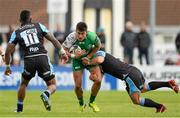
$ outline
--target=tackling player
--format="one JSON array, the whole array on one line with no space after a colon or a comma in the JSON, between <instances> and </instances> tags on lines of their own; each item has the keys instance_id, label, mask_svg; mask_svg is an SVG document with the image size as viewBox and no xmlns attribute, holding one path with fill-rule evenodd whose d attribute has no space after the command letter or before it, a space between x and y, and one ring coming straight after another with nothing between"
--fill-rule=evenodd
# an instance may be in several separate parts
<instances>
[{"instance_id":1,"label":"tackling player","mask_svg":"<svg viewBox=\"0 0 180 118\"><path fill-rule=\"evenodd\" d=\"M96 65L100 64L104 73L107 73L115 77L124 81L125 81L126 85L126 89L133 103L139 105L147 107L151 107L156 108L156 112L163 112L167 109L166 108L163 104L160 104L148 98L146 98L140 97L140 93L141 93L157 89L163 87L167 87L172 89L177 93L179 92L179 88L177 84L176 84L174 80L171 80L167 82L156 81L150 82L146 85L145 84L145 80L143 75L140 71L140 70L133 66L123 62L109 54L103 51L99 51L96 53L96 57L91 60L86 59L82 59L84 65ZM95 78L96 78L96 75L91 74L90 77Z\"/></svg>"},{"instance_id":2,"label":"tackling player","mask_svg":"<svg viewBox=\"0 0 180 118\"><path fill-rule=\"evenodd\" d=\"M63 44L64 47L67 52L67 53L72 59L73 72L75 87L75 91L78 101L79 99L80 110L82 113L86 105L84 102L83 98L82 81L83 69L87 68L88 70L89 68L90 73L96 73L97 77L98 76L96 79L93 79L93 83L94 82L91 90L91 94L89 102L89 106L93 109L94 112L98 112L100 110L96 104L95 101L95 99L100 88L102 79L101 72L99 66L97 66L85 67L82 63L81 58L86 58L91 59L94 54L100 49L101 45L100 41L96 34L96 33L88 31L87 32L87 27L86 23L82 22L79 22L76 26L76 31L69 34ZM69 49L75 45L76 45L80 47L83 51L84 53L80 55L69 54Z\"/></svg>"},{"instance_id":3,"label":"tackling player","mask_svg":"<svg viewBox=\"0 0 180 118\"><path fill-rule=\"evenodd\" d=\"M13 51L17 43L19 43L20 47L22 47L24 54L24 70L22 74L22 76L21 83L19 87L18 94L17 108L16 112L22 112L23 110L23 102L25 97L26 91L26 86L27 88L29 81L35 76L36 70L38 74L44 81L45 81L48 89L41 94L41 98L45 106L46 110L51 110L51 106L50 101L49 99L50 95L54 93L56 89L56 85L55 76L53 73L52 68L52 64L51 66L50 61L47 55L47 51L45 49L43 45L43 37L44 37L50 41L54 46L60 50L60 56L61 54L63 60L67 62L68 58L64 50L59 42L54 37L46 28L45 26L39 23L32 23L31 20L31 15L30 11L26 10L22 10L20 14L20 18L21 26L16 30L12 33L11 37L6 49L5 56L5 62L6 66L5 75L8 75L12 73L11 69L10 68L10 62L11 54Z\"/></svg>"}]
</instances>

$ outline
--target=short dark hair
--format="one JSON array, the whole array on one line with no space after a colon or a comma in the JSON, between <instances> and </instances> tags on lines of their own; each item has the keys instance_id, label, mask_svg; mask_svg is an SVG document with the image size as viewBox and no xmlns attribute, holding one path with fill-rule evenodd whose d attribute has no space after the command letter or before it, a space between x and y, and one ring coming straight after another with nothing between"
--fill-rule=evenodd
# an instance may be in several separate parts
<instances>
[{"instance_id":1,"label":"short dark hair","mask_svg":"<svg viewBox=\"0 0 180 118\"><path fill-rule=\"evenodd\" d=\"M29 22L30 20L31 12L28 10L22 10L20 14L20 22L25 23L25 22Z\"/></svg>"},{"instance_id":2,"label":"short dark hair","mask_svg":"<svg viewBox=\"0 0 180 118\"><path fill-rule=\"evenodd\" d=\"M82 32L83 31L87 31L87 26L85 22L79 22L76 26L76 30L78 30Z\"/></svg>"}]
</instances>

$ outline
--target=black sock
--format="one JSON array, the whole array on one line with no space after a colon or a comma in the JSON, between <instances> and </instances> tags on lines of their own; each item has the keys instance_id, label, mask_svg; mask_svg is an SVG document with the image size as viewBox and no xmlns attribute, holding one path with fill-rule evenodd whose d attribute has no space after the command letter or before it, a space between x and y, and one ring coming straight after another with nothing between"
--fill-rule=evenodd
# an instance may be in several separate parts
<instances>
[{"instance_id":1,"label":"black sock","mask_svg":"<svg viewBox=\"0 0 180 118\"><path fill-rule=\"evenodd\" d=\"M44 91L44 92L47 96L49 98L50 97L50 93L48 91Z\"/></svg>"},{"instance_id":2,"label":"black sock","mask_svg":"<svg viewBox=\"0 0 180 118\"><path fill-rule=\"evenodd\" d=\"M148 83L150 90L154 90L162 87L170 87L169 83L167 82L152 82Z\"/></svg>"},{"instance_id":3,"label":"black sock","mask_svg":"<svg viewBox=\"0 0 180 118\"><path fill-rule=\"evenodd\" d=\"M79 97L81 98L78 98L80 106L83 106L84 104L84 102L83 97Z\"/></svg>"},{"instance_id":4,"label":"black sock","mask_svg":"<svg viewBox=\"0 0 180 118\"><path fill-rule=\"evenodd\" d=\"M152 99L145 98L144 100L144 104L141 104L141 106L150 107L160 108L162 105L151 100Z\"/></svg>"},{"instance_id":5,"label":"black sock","mask_svg":"<svg viewBox=\"0 0 180 118\"><path fill-rule=\"evenodd\" d=\"M17 106L17 112L22 112L23 110L23 102L18 101Z\"/></svg>"},{"instance_id":6,"label":"black sock","mask_svg":"<svg viewBox=\"0 0 180 118\"><path fill-rule=\"evenodd\" d=\"M96 96L91 95L90 98L89 103L93 103L96 97Z\"/></svg>"}]
</instances>

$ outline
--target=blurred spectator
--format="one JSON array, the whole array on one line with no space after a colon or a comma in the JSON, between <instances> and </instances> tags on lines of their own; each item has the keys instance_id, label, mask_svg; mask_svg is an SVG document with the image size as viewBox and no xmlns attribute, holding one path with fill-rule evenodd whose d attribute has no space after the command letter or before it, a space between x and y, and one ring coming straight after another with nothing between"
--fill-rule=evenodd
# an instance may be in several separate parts
<instances>
[{"instance_id":1,"label":"blurred spectator","mask_svg":"<svg viewBox=\"0 0 180 118\"><path fill-rule=\"evenodd\" d=\"M15 25L9 25L9 30L6 35L7 37L7 42L9 42L12 32L15 30Z\"/></svg>"},{"instance_id":2,"label":"blurred spectator","mask_svg":"<svg viewBox=\"0 0 180 118\"><path fill-rule=\"evenodd\" d=\"M176 55L178 56L176 58L172 58L171 56L171 58L167 58L165 61L165 65L176 65L180 66L180 55Z\"/></svg>"},{"instance_id":3,"label":"blurred spectator","mask_svg":"<svg viewBox=\"0 0 180 118\"><path fill-rule=\"evenodd\" d=\"M16 28L15 25L12 24L12 25L9 25L9 31L7 32L7 34L6 34L6 39L4 39L4 41L3 41L3 47L4 47L4 49L6 49L7 44L9 41L11 37L11 35L15 29ZM11 63L13 65L15 64L15 65L19 65L19 61L20 61L20 59L17 54L19 54L19 48L17 47L14 49L13 53L11 54L11 59L12 59ZM15 49L18 53L15 54ZM5 51L5 50L4 50ZM14 54L15 54L15 55ZM18 58L17 57L18 57ZM16 59L15 58L16 58ZM14 59L15 59L15 60Z\"/></svg>"},{"instance_id":4,"label":"blurred spectator","mask_svg":"<svg viewBox=\"0 0 180 118\"><path fill-rule=\"evenodd\" d=\"M2 55L3 53L4 55L7 44L7 40L5 39L7 39L5 34L1 33L0 34L0 51ZM0 60L0 65L4 65L3 57L1 55ZM4 44L4 42L5 42L5 43Z\"/></svg>"},{"instance_id":5,"label":"blurred spectator","mask_svg":"<svg viewBox=\"0 0 180 118\"><path fill-rule=\"evenodd\" d=\"M123 33L121 37L120 42L124 49L123 54L124 52L124 60L126 63L133 64L133 51L135 46L135 42L136 34L132 31L133 25L134 24L130 21L129 21L127 22L126 23L126 29L124 33Z\"/></svg>"},{"instance_id":6,"label":"blurred spectator","mask_svg":"<svg viewBox=\"0 0 180 118\"><path fill-rule=\"evenodd\" d=\"M61 31L61 27L60 24L57 24L57 27L55 28L57 28L55 32L53 33L56 39L62 44L64 40L64 32ZM59 65L60 64L59 55L59 50L55 48L54 51L54 63L55 65Z\"/></svg>"},{"instance_id":7,"label":"blurred spectator","mask_svg":"<svg viewBox=\"0 0 180 118\"><path fill-rule=\"evenodd\" d=\"M2 44L3 40L3 35L4 34L0 33L0 46Z\"/></svg>"},{"instance_id":8,"label":"blurred spectator","mask_svg":"<svg viewBox=\"0 0 180 118\"><path fill-rule=\"evenodd\" d=\"M103 27L99 27L97 30L97 35L100 39L101 43L101 48L99 49L105 51L105 47L106 37L104 32L104 28Z\"/></svg>"},{"instance_id":9,"label":"blurred spectator","mask_svg":"<svg viewBox=\"0 0 180 118\"><path fill-rule=\"evenodd\" d=\"M179 55L180 53L180 32L179 32L176 37L175 41L176 49Z\"/></svg>"},{"instance_id":10,"label":"blurred spectator","mask_svg":"<svg viewBox=\"0 0 180 118\"><path fill-rule=\"evenodd\" d=\"M141 66L143 63L142 64L143 60L143 57L145 57L146 63L147 65L151 64L149 62L149 51L148 53L149 49L149 48L151 44L151 40L149 35L146 30L146 26L144 22L142 22L140 26L140 31L137 35L136 42L137 40L137 45L139 53L139 59Z\"/></svg>"},{"instance_id":11,"label":"blurred spectator","mask_svg":"<svg viewBox=\"0 0 180 118\"><path fill-rule=\"evenodd\" d=\"M164 65L175 65L177 63L170 58L167 58L165 61Z\"/></svg>"}]
</instances>

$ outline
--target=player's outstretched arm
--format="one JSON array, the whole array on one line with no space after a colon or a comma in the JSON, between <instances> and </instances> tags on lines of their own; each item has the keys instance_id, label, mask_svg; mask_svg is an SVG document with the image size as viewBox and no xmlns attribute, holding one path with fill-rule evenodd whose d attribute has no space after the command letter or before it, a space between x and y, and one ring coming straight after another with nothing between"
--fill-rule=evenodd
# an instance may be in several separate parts
<instances>
[{"instance_id":1,"label":"player's outstretched arm","mask_svg":"<svg viewBox=\"0 0 180 118\"><path fill-rule=\"evenodd\" d=\"M98 56L96 57L91 60L90 60L87 58L82 58L82 63L85 65L96 65L100 64L104 62L104 57L102 56Z\"/></svg>"},{"instance_id":2,"label":"player's outstretched arm","mask_svg":"<svg viewBox=\"0 0 180 118\"><path fill-rule=\"evenodd\" d=\"M61 51L59 51L62 61L62 63L64 63L68 61L68 56L67 56L65 51L62 46L59 42L57 39L56 41L56 39L52 34L48 32L45 36L45 38L52 42L52 43L54 46L54 47L59 49Z\"/></svg>"},{"instance_id":3,"label":"player's outstretched arm","mask_svg":"<svg viewBox=\"0 0 180 118\"><path fill-rule=\"evenodd\" d=\"M10 75L12 72L10 68L11 52L12 53L14 51L15 45L16 44L8 43L5 53L5 60L6 68L4 74L6 75Z\"/></svg>"}]
</instances>

